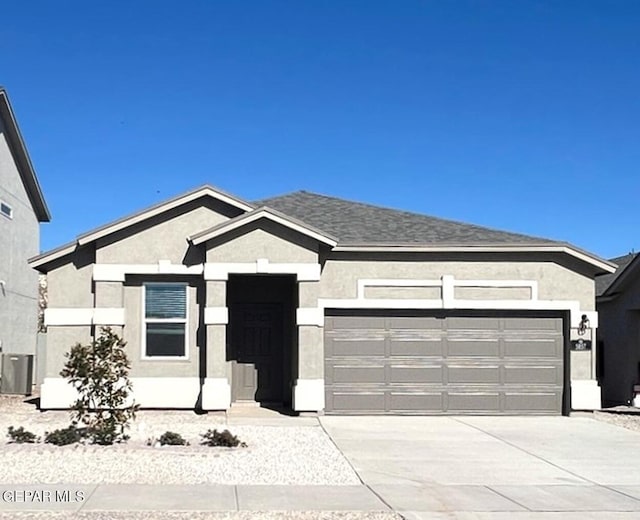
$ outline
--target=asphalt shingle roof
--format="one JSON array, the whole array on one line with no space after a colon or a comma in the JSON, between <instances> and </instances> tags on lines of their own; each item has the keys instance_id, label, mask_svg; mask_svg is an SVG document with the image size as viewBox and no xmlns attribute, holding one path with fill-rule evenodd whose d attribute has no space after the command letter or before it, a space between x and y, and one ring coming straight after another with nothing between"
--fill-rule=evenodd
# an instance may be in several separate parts
<instances>
[{"instance_id":1,"label":"asphalt shingle roof","mask_svg":"<svg viewBox=\"0 0 640 520\"><path fill-rule=\"evenodd\" d=\"M471 224L443 219L421 214L381 207L303 191L292 193L256 201L255 205L265 205L338 237L340 244L458 244L463 245L482 244L557 244L557 241L487 228Z\"/></svg>"},{"instance_id":2,"label":"asphalt shingle roof","mask_svg":"<svg viewBox=\"0 0 640 520\"><path fill-rule=\"evenodd\" d=\"M620 257L610 259L610 261L618 265L618 269L613 273L600 275L595 278L596 296L602 296L606 291L621 274L636 256L639 253L630 253Z\"/></svg>"}]
</instances>

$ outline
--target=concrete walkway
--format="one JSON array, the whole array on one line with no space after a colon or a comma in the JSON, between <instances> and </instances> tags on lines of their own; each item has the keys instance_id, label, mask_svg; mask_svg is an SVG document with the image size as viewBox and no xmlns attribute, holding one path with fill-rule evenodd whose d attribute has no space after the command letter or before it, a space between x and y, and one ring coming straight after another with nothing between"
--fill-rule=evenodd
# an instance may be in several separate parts
<instances>
[{"instance_id":1,"label":"concrete walkway","mask_svg":"<svg viewBox=\"0 0 640 520\"><path fill-rule=\"evenodd\" d=\"M96 511L194 511L217 512L256 511L389 511L388 507L366 486L264 486L230 485L79 485L66 484L52 485L0 485L0 512L55 511L89 512Z\"/></svg>"},{"instance_id":2,"label":"concrete walkway","mask_svg":"<svg viewBox=\"0 0 640 520\"><path fill-rule=\"evenodd\" d=\"M515 519L562 518L640 518L640 434L585 417L330 417L323 417L320 421L365 483L393 509L408 519L443 518Z\"/></svg>"}]
</instances>

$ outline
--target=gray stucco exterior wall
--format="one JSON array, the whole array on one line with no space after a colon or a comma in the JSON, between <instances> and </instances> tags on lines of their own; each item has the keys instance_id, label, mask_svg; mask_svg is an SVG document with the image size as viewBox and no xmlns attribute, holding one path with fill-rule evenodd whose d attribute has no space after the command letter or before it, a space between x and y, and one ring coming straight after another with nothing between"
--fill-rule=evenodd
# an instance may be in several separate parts
<instances>
[{"instance_id":1,"label":"gray stucco exterior wall","mask_svg":"<svg viewBox=\"0 0 640 520\"><path fill-rule=\"evenodd\" d=\"M12 219L0 214L0 283L0 303L0 340L3 353L35 354L36 347L38 286L38 273L27 264L27 259L39 253L39 224L8 144L5 129L0 119L0 201L9 205L12 209Z\"/></svg>"},{"instance_id":2,"label":"gray stucco exterior wall","mask_svg":"<svg viewBox=\"0 0 640 520\"><path fill-rule=\"evenodd\" d=\"M294 281L295 296L285 305L295 311L294 330L287 329L292 389L294 410L323 410L326 369L324 323L325 311L332 309L378 309L465 310L534 313L553 311L555 316L573 316L565 325L576 328L575 318L585 312L595 316L593 267L577 264L563 252L431 253L334 252L329 246L297 228L263 218L233 229L233 219L228 231L195 245L187 238L237 217L239 209L205 198L196 199L72 250L47 264L52 321L47 340L47 375L53 407L64 407L64 382L57 377L64 362L64 353L76 342L88 342L103 324L111 324L124 335L132 364L131 376L146 406L192 407L196 401L204 403L205 409L226 409L232 401L233 373L229 348L233 327L228 310L239 301L230 301L230 276L285 276ZM144 283L152 281L188 282L188 356L174 359L149 359L142 355L143 321L142 293ZM593 379L593 352L571 356L571 382L582 380L595 390L599 407L599 390Z\"/></svg>"}]
</instances>

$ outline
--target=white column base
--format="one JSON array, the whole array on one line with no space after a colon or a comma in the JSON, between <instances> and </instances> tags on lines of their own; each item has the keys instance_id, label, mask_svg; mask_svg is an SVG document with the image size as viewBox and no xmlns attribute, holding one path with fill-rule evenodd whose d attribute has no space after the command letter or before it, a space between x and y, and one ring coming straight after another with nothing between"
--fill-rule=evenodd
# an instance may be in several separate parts
<instances>
[{"instance_id":1,"label":"white column base","mask_svg":"<svg viewBox=\"0 0 640 520\"><path fill-rule=\"evenodd\" d=\"M229 409L231 402L231 389L228 380L225 378L206 378L202 390L202 410L225 410Z\"/></svg>"},{"instance_id":2,"label":"white column base","mask_svg":"<svg viewBox=\"0 0 640 520\"><path fill-rule=\"evenodd\" d=\"M320 411L324 410L325 404L325 394L324 379L298 379L294 385L293 398L293 409L300 412L309 411Z\"/></svg>"},{"instance_id":3,"label":"white column base","mask_svg":"<svg viewBox=\"0 0 640 520\"><path fill-rule=\"evenodd\" d=\"M200 378L196 377L146 377L137 378L130 378L133 387L132 400L142 408L191 409L195 408L199 398L201 389ZM69 409L78 397L77 391L64 378L45 378L41 388L41 398L40 405L42 409ZM206 378L202 391L202 406L204 410L225 410L229 408L230 402L230 387L226 379Z\"/></svg>"},{"instance_id":4,"label":"white column base","mask_svg":"<svg viewBox=\"0 0 640 520\"><path fill-rule=\"evenodd\" d=\"M66 381L68 380L61 378L44 378L40 388L40 409L69 409L78 397L77 392L73 386Z\"/></svg>"},{"instance_id":5,"label":"white column base","mask_svg":"<svg viewBox=\"0 0 640 520\"><path fill-rule=\"evenodd\" d=\"M571 408L574 410L595 410L601 408L601 390L596 380L571 380Z\"/></svg>"}]
</instances>

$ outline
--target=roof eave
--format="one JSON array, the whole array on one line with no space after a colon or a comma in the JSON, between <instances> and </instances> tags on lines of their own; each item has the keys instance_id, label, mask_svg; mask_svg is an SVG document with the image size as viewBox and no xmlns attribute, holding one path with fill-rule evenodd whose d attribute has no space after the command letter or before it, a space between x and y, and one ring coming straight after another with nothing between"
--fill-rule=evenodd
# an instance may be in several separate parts
<instances>
[{"instance_id":1,"label":"roof eave","mask_svg":"<svg viewBox=\"0 0 640 520\"><path fill-rule=\"evenodd\" d=\"M5 123L5 127L7 132L8 143L14 155L14 158L27 192L37 218L39 222L48 222L52 219L30 158L19 128L6 91L3 87L0 87L0 115Z\"/></svg>"},{"instance_id":2,"label":"roof eave","mask_svg":"<svg viewBox=\"0 0 640 520\"><path fill-rule=\"evenodd\" d=\"M640 264L640 253L633 258L633 259L613 281L601 295L603 297L615 297L619 291L618 290L626 281L638 267Z\"/></svg>"},{"instance_id":3,"label":"roof eave","mask_svg":"<svg viewBox=\"0 0 640 520\"><path fill-rule=\"evenodd\" d=\"M562 243L552 244L537 243L523 244L480 243L476 244L376 244L341 243L334 248L334 252L444 252L486 252L490 253L529 252L540 252L565 253L599 269L604 273L615 273L616 265L608 261L586 252L569 244Z\"/></svg>"},{"instance_id":4,"label":"roof eave","mask_svg":"<svg viewBox=\"0 0 640 520\"><path fill-rule=\"evenodd\" d=\"M294 230L325 244L333 248L338 244L338 239L326 233L269 207L263 206L229 221L217 225L190 236L188 239L192 244L197 245L242 227L263 218L267 219Z\"/></svg>"},{"instance_id":5,"label":"roof eave","mask_svg":"<svg viewBox=\"0 0 640 520\"><path fill-rule=\"evenodd\" d=\"M209 185L205 185L196 189L168 200L152 206L143 210L83 234L78 237L78 245L84 245L126 228L137 223L145 220L186 203L206 195L209 195L216 199L235 207L243 211L251 211L255 208L250 204L232 195L228 194Z\"/></svg>"}]
</instances>

